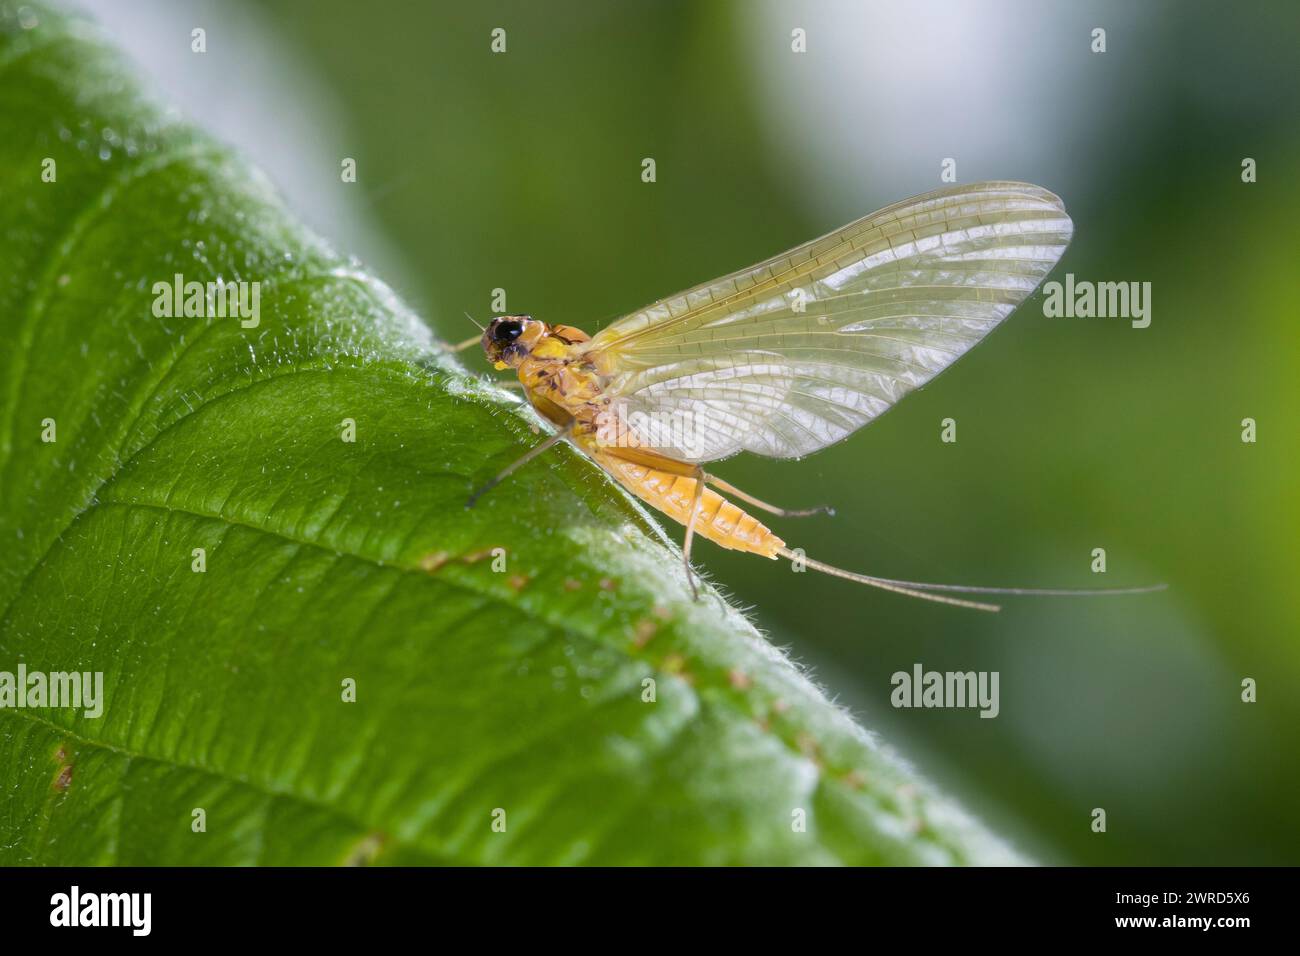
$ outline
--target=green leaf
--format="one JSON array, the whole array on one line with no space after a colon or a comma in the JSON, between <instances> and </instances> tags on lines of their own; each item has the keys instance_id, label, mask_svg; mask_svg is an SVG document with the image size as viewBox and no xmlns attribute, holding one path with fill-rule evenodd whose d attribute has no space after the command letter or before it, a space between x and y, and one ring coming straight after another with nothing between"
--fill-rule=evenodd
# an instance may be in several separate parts
<instances>
[{"instance_id":1,"label":"green leaf","mask_svg":"<svg viewBox=\"0 0 1300 956\"><path fill-rule=\"evenodd\" d=\"M29 5L0 4L0 543L0 672L103 672L103 710L9 706L0 711L0 864L606 863L711 864L1006 862L1017 857L893 759L717 595L690 601L677 553L629 498L568 448L540 458L468 511L466 494L537 441L535 419L513 398L463 371L381 282L313 237L283 209L268 184L227 151L144 98L90 24ZM260 319L156 317L155 282L260 282ZM355 442L341 439L344 419L355 421Z\"/></svg>"}]
</instances>

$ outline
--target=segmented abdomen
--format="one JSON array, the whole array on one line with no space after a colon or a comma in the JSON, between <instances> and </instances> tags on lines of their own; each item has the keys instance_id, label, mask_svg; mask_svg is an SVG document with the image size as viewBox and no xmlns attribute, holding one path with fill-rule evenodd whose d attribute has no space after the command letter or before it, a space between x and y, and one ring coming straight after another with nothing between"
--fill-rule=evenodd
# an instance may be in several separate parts
<instances>
[{"instance_id":1,"label":"segmented abdomen","mask_svg":"<svg viewBox=\"0 0 1300 956\"><path fill-rule=\"evenodd\" d=\"M785 543L759 521L706 486L702 494L695 524L695 533L725 548L774 558ZM595 455L600 464L627 489L651 506L683 525L687 523L696 488L695 478L676 475L600 453Z\"/></svg>"}]
</instances>

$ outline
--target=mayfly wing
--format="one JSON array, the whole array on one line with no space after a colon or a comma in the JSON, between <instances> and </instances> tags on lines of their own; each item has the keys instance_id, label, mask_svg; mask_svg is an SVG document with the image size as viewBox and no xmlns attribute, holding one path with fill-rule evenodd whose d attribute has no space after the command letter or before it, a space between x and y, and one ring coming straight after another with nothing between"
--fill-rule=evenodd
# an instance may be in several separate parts
<instances>
[{"instance_id":1,"label":"mayfly wing","mask_svg":"<svg viewBox=\"0 0 1300 956\"><path fill-rule=\"evenodd\" d=\"M583 349L598 371L610 378L607 394L619 402L643 444L684 462L711 462L744 450L776 458L799 457L835 443L883 413L909 391L923 385L972 347L1028 297L1057 263L1072 237L1072 224L1059 197L1037 186L1012 182L986 182L943 189L892 205L841 229L757 265L655 303L604 328Z\"/></svg>"}]
</instances>

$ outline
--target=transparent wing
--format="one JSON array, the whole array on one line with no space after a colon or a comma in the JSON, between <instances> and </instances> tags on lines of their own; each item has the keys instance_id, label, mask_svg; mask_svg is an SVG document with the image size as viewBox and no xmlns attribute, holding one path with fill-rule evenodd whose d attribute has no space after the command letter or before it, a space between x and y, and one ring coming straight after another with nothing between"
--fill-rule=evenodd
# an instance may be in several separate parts
<instances>
[{"instance_id":1,"label":"transparent wing","mask_svg":"<svg viewBox=\"0 0 1300 956\"><path fill-rule=\"evenodd\" d=\"M1072 224L1060 199L1041 187L1015 182L988 182L943 189L895 204L830 234L747 269L665 299L609 325L588 343L586 350L641 442L683 461L713 461L744 450L771 457L799 457L835 443L887 410L909 391L924 384L966 352L1030 295L1061 257L1072 235Z\"/></svg>"}]
</instances>

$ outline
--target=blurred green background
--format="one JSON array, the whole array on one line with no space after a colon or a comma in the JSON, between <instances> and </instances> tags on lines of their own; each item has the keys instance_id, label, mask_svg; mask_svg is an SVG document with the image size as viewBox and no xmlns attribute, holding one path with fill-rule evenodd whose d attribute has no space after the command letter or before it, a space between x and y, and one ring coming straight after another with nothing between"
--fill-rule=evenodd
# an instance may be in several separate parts
<instances>
[{"instance_id":1,"label":"blurred green background","mask_svg":"<svg viewBox=\"0 0 1300 956\"><path fill-rule=\"evenodd\" d=\"M1060 193L1076 223L1076 240L1053 277L1152 283L1152 326L1138 331L1119 319L1045 319L1039 294L952 370L852 439L800 463L737 458L716 470L751 493L787 505L834 502L838 516L773 522L790 544L831 563L886 576L992 584L1087 586L1170 582L1164 595L1097 600L1017 599L996 617L910 601L703 545L697 557L758 623L875 731L1027 852L1048 863L1300 863L1300 616L1297 612L1297 255L1300 251L1296 59L1300 6L1294 3L917 3L418 2L414 1L83 2L185 110L254 157L316 229L374 266L450 341L474 333L462 313L487 316L493 288L505 288L508 309L591 330L658 297L757 261L904 197L938 187L941 161L956 159L958 180L1026 179ZM892 710L890 674L919 662L928 669L1001 671L1001 712ZM189 52L190 29L207 29L208 53ZM958 420L957 444L939 442L942 418ZM340 182L341 158L357 159L358 183ZM1109 554L1104 579L1088 570L1095 547ZM1257 419L1258 443L1241 442L1242 418ZM1258 703L1240 702L1244 677L1258 681ZM1241 182L1242 158L1258 161L1258 183ZM1090 831L1092 808L1106 808L1107 833ZM505 28L507 53L490 52L490 32ZM656 159L657 183L641 182L642 158ZM791 52L792 29L807 31L807 53ZM1093 28L1106 29L1106 53L1091 52Z\"/></svg>"}]
</instances>

